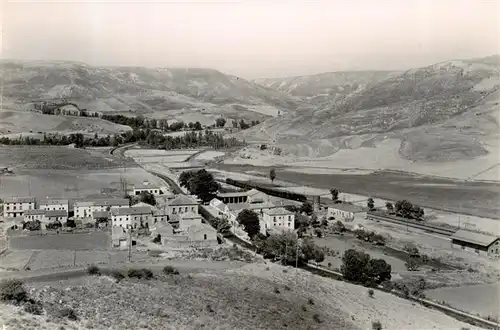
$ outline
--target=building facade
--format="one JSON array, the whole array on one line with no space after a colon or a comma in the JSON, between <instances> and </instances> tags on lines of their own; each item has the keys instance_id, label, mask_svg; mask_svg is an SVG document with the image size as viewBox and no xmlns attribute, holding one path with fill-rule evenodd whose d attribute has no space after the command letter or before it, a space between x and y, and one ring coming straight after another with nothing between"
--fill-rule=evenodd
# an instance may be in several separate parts
<instances>
[{"instance_id":1,"label":"building facade","mask_svg":"<svg viewBox=\"0 0 500 330\"><path fill-rule=\"evenodd\" d=\"M62 223L64 223L68 220L68 216L67 211L63 210L45 210L44 213L42 222L46 223L50 223L58 221Z\"/></svg>"},{"instance_id":2,"label":"building facade","mask_svg":"<svg viewBox=\"0 0 500 330\"><path fill-rule=\"evenodd\" d=\"M45 199L39 201L39 209L44 210L50 211L59 210L64 210L68 215L69 209L69 201L66 199Z\"/></svg>"},{"instance_id":3,"label":"building facade","mask_svg":"<svg viewBox=\"0 0 500 330\"><path fill-rule=\"evenodd\" d=\"M82 219L92 218L94 213L100 211L110 211L115 209L124 208L128 208L130 203L128 199L110 199L106 200L101 200L79 201L74 203L74 214L75 218Z\"/></svg>"},{"instance_id":4,"label":"building facade","mask_svg":"<svg viewBox=\"0 0 500 330\"><path fill-rule=\"evenodd\" d=\"M24 215L24 220L25 222L32 221L39 221L41 222L46 211L37 209L31 209L33 210L28 210L24 212L23 217Z\"/></svg>"},{"instance_id":5,"label":"building facade","mask_svg":"<svg viewBox=\"0 0 500 330\"><path fill-rule=\"evenodd\" d=\"M167 213L170 215L180 214L190 212L198 214L199 213L198 206L199 206L198 202L191 198L185 195L180 194L170 201L167 206Z\"/></svg>"},{"instance_id":6,"label":"building facade","mask_svg":"<svg viewBox=\"0 0 500 330\"><path fill-rule=\"evenodd\" d=\"M153 216L153 212L151 208L147 207L128 207L124 208L116 208L111 210L111 222L113 227L131 228L135 229L143 227L149 227L150 221Z\"/></svg>"},{"instance_id":7,"label":"building facade","mask_svg":"<svg viewBox=\"0 0 500 330\"><path fill-rule=\"evenodd\" d=\"M333 206L329 206L327 212L327 218L329 219L333 217L335 220L350 221L354 220L357 215L361 215L365 213L361 207L355 205L343 203L338 203Z\"/></svg>"},{"instance_id":8,"label":"building facade","mask_svg":"<svg viewBox=\"0 0 500 330\"><path fill-rule=\"evenodd\" d=\"M7 218L12 218L23 217L23 213L28 210L32 210L36 208L36 201L34 197L13 197L5 200L4 205L3 216Z\"/></svg>"},{"instance_id":9,"label":"building facade","mask_svg":"<svg viewBox=\"0 0 500 330\"><path fill-rule=\"evenodd\" d=\"M267 209L263 211L262 220L265 230L272 229L283 231L293 231L295 227L295 214L289 211L284 208L278 207L280 208Z\"/></svg>"},{"instance_id":10,"label":"building facade","mask_svg":"<svg viewBox=\"0 0 500 330\"><path fill-rule=\"evenodd\" d=\"M188 212L180 214L179 225L179 229L182 231L187 231L191 226L201 224L202 222L202 218L199 214L191 212Z\"/></svg>"}]
</instances>

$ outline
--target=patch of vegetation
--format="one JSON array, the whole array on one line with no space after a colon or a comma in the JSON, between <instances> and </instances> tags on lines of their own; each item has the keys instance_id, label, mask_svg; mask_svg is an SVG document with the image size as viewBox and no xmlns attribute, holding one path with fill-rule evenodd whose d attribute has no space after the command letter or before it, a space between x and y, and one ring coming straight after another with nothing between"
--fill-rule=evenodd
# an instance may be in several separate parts
<instances>
[{"instance_id":1,"label":"patch of vegetation","mask_svg":"<svg viewBox=\"0 0 500 330\"><path fill-rule=\"evenodd\" d=\"M130 278L145 279L149 279L153 278L153 272L150 270L146 268L137 269L133 268L127 271L127 276Z\"/></svg>"},{"instance_id":2,"label":"patch of vegetation","mask_svg":"<svg viewBox=\"0 0 500 330\"><path fill-rule=\"evenodd\" d=\"M258 215L254 211L247 209L243 209L238 215L236 219L237 222L241 224L251 239L255 237L260 231L260 224Z\"/></svg>"},{"instance_id":3,"label":"patch of vegetation","mask_svg":"<svg viewBox=\"0 0 500 330\"><path fill-rule=\"evenodd\" d=\"M171 275L178 275L179 273L179 271L175 268L172 266L168 265L164 267L162 271L164 273L162 274Z\"/></svg>"},{"instance_id":4,"label":"patch of vegetation","mask_svg":"<svg viewBox=\"0 0 500 330\"><path fill-rule=\"evenodd\" d=\"M74 321L78 320L77 314L76 313L73 309L68 307L65 307L56 311L56 316L60 318L64 318Z\"/></svg>"},{"instance_id":5,"label":"patch of vegetation","mask_svg":"<svg viewBox=\"0 0 500 330\"><path fill-rule=\"evenodd\" d=\"M113 270L112 272L111 270L110 276L116 280L118 282L124 279L125 277L121 271L117 270Z\"/></svg>"},{"instance_id":6,"label":"patch of vegetation","mask_svg":"<svg viewBox=\"0 0 500 330\"><path fill-rule=\"evenodd\" d=\"M391 266L384 259L373 259L366 253L352 249L346 250L342 258L342 262L341 271L345 279L357 283L362 283L366 285L372 285L379 284L391 278Z\"/></svg>"},{"instance_id":7,"label":"patch of vegetation","mask_svg":"<svg viewBox=\"0 0 500 330\"><path fill-rule=\"evenodd\" d=\"M368 292L369 297L373 298L374 294L374 290L373 289L369 289Z\"/></svg>"},{"instance_id":8,"label":"patch of vegetation","mask_svg":"<svg viewBox=\"0 0 500 330\"><path fill-rule=\"evenodd\" d=\"M27 300L28 295L25 289L22 281L15 279L8 279L0 281L0 300L5 302L12 301L18 303L22 302Z\"/></svg>"},{"instance_id":9,"label":"patch of vegetation","mask_svg":"<svg viewBox=\"0 0 500 330\"><path fill-rule=\"evenodd\" d=\"M321 323L323 322L319 314L314 314L313 316L313 320L317 323Z\"/></svg>"},{"instance_id":10,"label":"patch of vegetation","mask_svg":"<svg viewBox=\"0 0 500 330\"><path fill-rule=\"evenodd\" d=\"M381 322L379 321L376 321L372 322L372 330L381 330L383 329L382 326Z\"/></svg>"},{"instance_id":11,"label":"patch of vegetation","mask_svg":"<svg viewBox=\"0 0 500 330\"><path fill-rule=\"evenodd\" d=\"M214 179L212 174L208 172L204 169L197 171L188 171L182 172L179 178L180 185L188 190L191 194L196 196L204 202L208 202L217 196L216 194L220 187L220 186Z\"/></svg>"},{"instance_id":12,"label":"patch of vegetation","mask_svg":"<svg viewBox=\"0 0 500 330\"><path fill-rule=\"evenodd\" d=\"M43 304L42 303L38 301L37 301L32 300L28 301L24 304L23 309L26 312L35 315L42 315L44 310L43 308Z\"/></svg>"},{"instance_id":13,"label":"patch of vegetation","mask_svg":"<svg viewBox=\"0 0 500 330\"><path fill-rule=\"evenodd\" d=\"M88 266L87 270L87 274L90 275L100 275L101 273L101 272L98 266L91 264L93 265Z\"/></svg>"},{"instance_id":14,"label":"patch of vegetation","mask_svg":"<svg viewBox=\"0 0 500 330\"><path fill-rule=\"evenodd\" d=\"M160 244L161 242L161 235L159 234L155 236L152 241L154 243Z\"/></svg>"},{"instance_id":15,"label":"patch of vegetation","mask_svg":"<svg viewBox=\"0 0 500 330\"><path fill-rule=\"evenodd\" d=\"M414 259L410 258L405 264L406 269L409 271L417 271L419 270L419 266L417 262Z\"/></svg>"}]
</instances>

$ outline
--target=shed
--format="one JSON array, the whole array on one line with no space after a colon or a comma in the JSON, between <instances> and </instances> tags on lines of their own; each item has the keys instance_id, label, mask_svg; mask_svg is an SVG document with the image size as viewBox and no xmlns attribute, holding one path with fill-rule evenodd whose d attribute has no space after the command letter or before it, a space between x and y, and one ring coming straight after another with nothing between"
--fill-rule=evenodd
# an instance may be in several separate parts
<instances>
[{"instance_id":1,"label":"shed","mask_svg":"<svg viewBox=\"0 0 500 330\"><path fill-rule=\"evenodd\" d=\"M474 232L466 230L459 230L451 236L451 243L453 248L458 248L469 251L474 252L479 255L490 257L496 257L500 256L500 238L495 236Z\"/></svg>"},{"instance_id":2,"label":"shed","mask_svg":"<svg viewBox=\"0 0 500 330\"><path fill-rule=\"evenodd\" d=\"M207 224L202 223L200 224L196 224L189 227L187 231L189 240L192 242L204 242L210 245L214 243L218 245L217 236L217 232L214 228Z\"/></svg>"}]
</instances>

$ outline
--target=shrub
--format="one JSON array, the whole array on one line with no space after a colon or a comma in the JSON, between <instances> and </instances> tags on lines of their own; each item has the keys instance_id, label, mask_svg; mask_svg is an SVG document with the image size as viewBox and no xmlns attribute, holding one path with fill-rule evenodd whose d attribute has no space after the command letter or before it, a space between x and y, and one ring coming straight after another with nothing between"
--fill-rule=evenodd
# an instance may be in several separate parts
<instances>
[{"instance_id":1,"label":"shrub","mask_svg":"<svg viewBox=\"0 0 500 330\"><path fill-rule=\"evenodd\" d=\"M78 319L76 314L74 310L72 308L66 307L61 309L58 312L58 316L61 318L66 318L70 320L75 321Z\"/></svg>"},{"instance_id":2,"label":"shrub","mask_svg":"<svg viewBox=\"0 0 500 330\"><path fill-rule=\"evenodd\" d=\"M308 300L308 304L313 305L314 305L314 301L313 298L309 298Z\"/></svg>"},{"instance_id":3,"label":"shrub","mask_svg":"<svg viewBox=\"0 0 500 330\"><path fill-rule=\"evenodd\" d=\"M322 323L322 321L319 315L320 314L314 314L313 316L313 320L317 323Z\"/></svg>"},{"instance_id":4,"label":"shrub","mask_svg":"<svg viewBox=\"0 0 500 330\"><path fill-rule=\"evenodd\" d=\"M110 275L113 278L118 282L122 280L125 276L121 272L117 270L113 270Z\"/></svg>"},{"instance_id":5,"label":"shrub","mask_svg":"<svg viewBox=\"0 0 500 330\"><path fill-rule=\"evenodd\" d=\"M97 266L92 264L93 265L88 266L87 270L87 274L90 275L100 275L100 270Z\"/></svg>"},{"instance_id":6,"label":"shrub","mask_svg":"<svg viewBox=\"0 0 500 330\"><path fill-rule=\"evenodd\" d=\"M145 279L149 279L153 278L153 273L150 269L144 268L143 267L140 271L142 272L143 276Z\"/></svg>"},{"instance_id":7,"label":"shrub","mask_svg":"<svg viewBox=\"0 0 500 330\"><path fill-rule=\"evenodd\" d=\"M419 270L419 266L413 259L409 259L405 264L406 267L408 271L417 271Z\"/></svg>"},{"instance_id":8,"label":"shrub","mask_svg":"<svg viewBox=\"0 0 500 330\"><path fill-rule=\"evenodd\" d=\"M368 292L369 297L373 298L374 292L374 290L373 289L369 289Z\"/></svg>"},{"instance_id":9,"label":"shrub","mask_svg":"<svg viewBox=\"0 0 500 330\"><path fill-rule=\"evenodd\" d=\"M375 321L373 322L372 323L372 329L375 330L382 330L382 325L380 321Z\"/></svg>"},{"instance_id":10,"label":"shrub","mask_svg":"<svg viewBox=\"0 0 500 330\"><path fill-rule=\"evenodd\" d=\"M172 266L168 265L163 268L163 273L167 275L175 275L179 274L179 271L175 268Z\"/></svg>"},{"instance_id":11,"label":"shrub","mask_svg":"<svg viewBox=\"0 0 500 330\"><path fill-rule=\"evenodd\" d=\"M3 280L0 284L0 300L5 301L14 301L18 303L27 300L27 293L25 289L22 281L15 279L10 279L8 280Z\"/></svg>"},{"instance_id":12,"label":"shrub","mask_svg":"<svg viewBox=\"0 0 500 330\"><path fill-rule=\"evenodd\" d=\"M280 292L280 291L278 288L274 288L274 293L279 294Z\"/></svg>"},{"instance_id":13,"label":"shrub","mask_svg":"<svg viewBox=\"0 0 500 330\"><path fill-rule=\"evenodd\" d=\"M25 312L35 315L42 315L43 313L43 306L41 302L35 301L30 301L26 303L23 308Z\"/></svg>"},{"instance_id":14,"label":"shrub","mask_svg":"<svg viewBox=\"0 0 500 330\"><path fill-rule=\"evenodd\" d=\"M134 278L141 279L143 277L143 273L142 271L138 269L133 269L133 268L128 270L127 275L130 278Z\"/></svg>"},{"instance_id":15,"label":"shrub","mask_svg":"<svg viewBox=\"0 0 500 330\"><path fill-rule=\"evenodd\" d=\"M284 290L291 291L291 288L287 285L286 284L284 288L286 289Z\"/></svg>"}]
</instances>

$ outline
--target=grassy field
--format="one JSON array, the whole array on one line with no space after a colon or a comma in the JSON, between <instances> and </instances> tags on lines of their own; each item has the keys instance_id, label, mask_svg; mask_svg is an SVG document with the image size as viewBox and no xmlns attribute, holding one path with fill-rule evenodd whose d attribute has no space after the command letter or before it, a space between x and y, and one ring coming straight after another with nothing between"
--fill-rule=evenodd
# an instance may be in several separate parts
<instances>
[{"instance_id":1,"label":"grassy field","mask_svg":"<svg viewBox=\"0 0 500 330\"><path fill-rule=\"evenodd\" d=\"M277 178L291 183L325 189L337 188L342 192L354 193L366 196L371 196L395 200L405 198L421 206L496 219L500 218L498 211L500 207L500 184L480 182L460 182L455 180L421 176L392 172L377 172L365 175L329 174L311 174L291 172L276 168ZM244 173L248 171L256 171L267 177L270 168L258 166L218 164L214 168L226 171Z\"/></svg>"},{"instance_id":2,"label":"grassy field","mask_svg":"<svg viewBox=\"0 0 500 330\"><path fill-rule=\"evenodd\" d=\"M66 329L137 329L141 328L158 329L167 327L175 329L371 329L372 322L380 321L384 329L459 329L466 326L470 329L477 329L438 312L376 290L374 297L369 297L366 288L317 276L301 270L295 270L272 264L258 263L230 269L208 269L204 272L193 272L180 268L181 275L162 276L155 268L155 280L136 280L126 279L117 283L109 278L92 276L55 282L27 284L33 298L42 301L47 314L42 316L36 316L20 313L13 307L0 305L0 317L6 325L24 329L23 324L28 324L40 329L49 329L52 322L57 322L53 315L61 305L72 308L78 316L78 321L64 321ZM148 303L143 304L146 296Z\"/></svg>"},{"instance_id":3,"label":"grassy field","mask_svg":"<svg viewBox=\"0 0 500 330\"><path fill-rule=\"evenodd\" d=\"M110 248L109 234L104 232L92 232L94 233L78 234L41 235L33 236L28 236L10 237L9 242L9 248L17 250L95 250L106 250Z\"/></svg>"}]
</instances>

